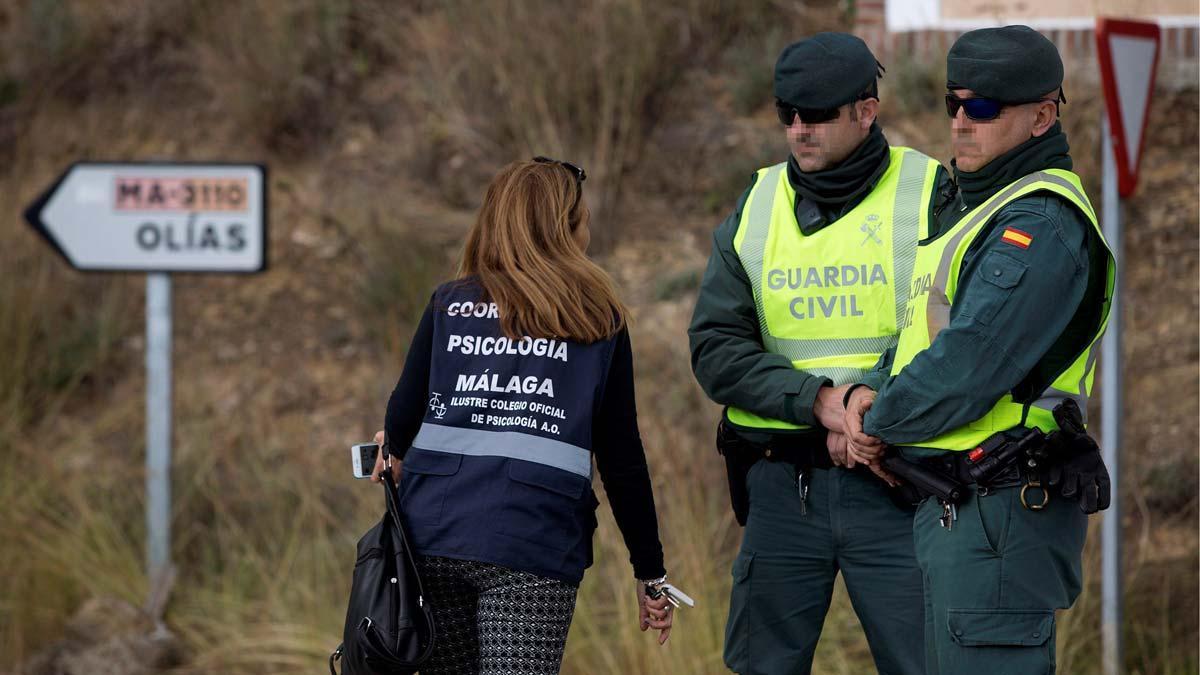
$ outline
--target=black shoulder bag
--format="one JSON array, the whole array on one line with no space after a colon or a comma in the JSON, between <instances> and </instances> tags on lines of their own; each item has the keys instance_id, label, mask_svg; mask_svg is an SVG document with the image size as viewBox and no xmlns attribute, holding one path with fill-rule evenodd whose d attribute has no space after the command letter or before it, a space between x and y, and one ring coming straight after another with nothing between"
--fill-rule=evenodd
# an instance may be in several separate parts
<instances>
[{"instance_id":1,"label":"black shoulder bag","mask_svg":"<svg viewBox=\"0 0 1200 675\"><path fill-rule=\"evenodd\" d=\"M433 649L435 630L431 608L423 589L405 531L399 507L397 488L389 467L383 473L387 510L382 519L359 540L342 644L329 656L330 675L336 675L335 662L341 659L342 675L411 675L427 659ZM389 460L386 445L383 450L385 460Z\"/></svg>"}]
</instances>

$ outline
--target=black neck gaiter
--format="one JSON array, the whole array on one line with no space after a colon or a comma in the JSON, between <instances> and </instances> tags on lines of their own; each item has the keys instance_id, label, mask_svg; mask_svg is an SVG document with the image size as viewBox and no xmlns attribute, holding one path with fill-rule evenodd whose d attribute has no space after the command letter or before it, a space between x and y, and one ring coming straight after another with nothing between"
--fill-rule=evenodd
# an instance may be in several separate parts
<instances>
[{"instance_id":1,"label":"black neck gaiter","mask_svg":"<svg viewBox=\"0 0 1200 675\"><path fill-rule=\"evenodd\" d=\"M831 168L814 172L801 172L794 156L789 156L787 169L789 181L794 189L805 199L835 210L839 207L871 189L879 176L888 167L889 146L878 124L872 124L867 138L842 162Z\"/></svg>"}]
</instances>

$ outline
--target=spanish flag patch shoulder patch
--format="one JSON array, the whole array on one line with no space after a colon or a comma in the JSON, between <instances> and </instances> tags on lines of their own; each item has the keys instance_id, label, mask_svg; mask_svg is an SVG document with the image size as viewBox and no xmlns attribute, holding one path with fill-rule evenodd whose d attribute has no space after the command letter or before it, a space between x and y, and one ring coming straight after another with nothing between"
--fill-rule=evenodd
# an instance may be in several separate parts
<instances>
[{"instance_id":1,"label":"spanish flag patch shoulder patch","mask_svg":"<svg viewBox=\"0 0 1200 675\"><path fill-rule=\"evenodd\" d=\"M1032 235L1013 227L1006 227L1001 239L1005 242L1023 249L1028 249L1033 240Z\"/></svg>"}]
</instances>

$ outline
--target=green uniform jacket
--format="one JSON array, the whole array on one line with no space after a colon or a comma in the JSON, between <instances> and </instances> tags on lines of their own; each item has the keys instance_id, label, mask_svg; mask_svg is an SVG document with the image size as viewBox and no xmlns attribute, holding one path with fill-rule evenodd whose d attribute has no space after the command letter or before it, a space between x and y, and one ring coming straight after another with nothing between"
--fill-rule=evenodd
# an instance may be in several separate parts
<instances>
[{"instance_id":1,"label":"green uniform jacket","mask_svg":"<svg viewBox=\"0 0 1200 675\"><path fill-rule=\"evenodd\" d=\"M755 181L752 174L750 185L738 200L736 209L714 231L712 252L703 278L689 330L692 365L696 378L710 399L722 405L735 406L762 416L797 424L816 426L812 407L819 388L832 383L829 379L795 369L786 356L764 351L751 285L733 245L744 204ZM818 207L821 218L810 226L800 228L805 235L811 235L855 207L870 191L865 191L861 198L845 203L836 212ZM939 195L948 190L950 183L948 172L939 167L937 180ZM798 214L809 211L814 205L802 203L804 198L797 192L795 208ZM808 222L809 218L798 216L797 222ZM935 198L931 206L941 201Z\"/></svg>"},{"instance_id":2,"label":"green uniform jacket","mask_svg":"<svg viewBox=\"0 0 1200 675\"><path fill-rule=\"evenodd\" d=\"M1070 362L1090 342L1102 303L1106 268L1102 248L1089 222L1063 199L1045 192L1024 197L1003 208L965 254L948 326L941 330L930 346L893 378L889 376L895 349L885 352L872 372L862 382L880 393L864 420L864 431L891 444L915 444L967 424L984 415L1007 391L1041 391L1058 368ZM977 269L988 251L1000 250L1029 264L1016 285L1005 289L984 280ZM968 209L960 193L940 214L940 232L946 231ZM1029 233L1039 245L1023 249L1001 240L1007 226Z\"/></svg>"}]
</instances>

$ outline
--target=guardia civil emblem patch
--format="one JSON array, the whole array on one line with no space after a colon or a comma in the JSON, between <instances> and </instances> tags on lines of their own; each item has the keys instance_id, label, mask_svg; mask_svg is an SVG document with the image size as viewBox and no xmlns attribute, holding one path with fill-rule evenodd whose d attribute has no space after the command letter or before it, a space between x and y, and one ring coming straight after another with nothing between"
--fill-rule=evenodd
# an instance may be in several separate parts
<instances>
[{"instance_id":1,"label":"guardia civil emblem patch","mask_svg":"<svg viewBox=\"0 0 1200 675\"><path fill-rule=\"evenodd\" d=\"M878 214L869 214L859 230L867 235L860 244L860 246L866 245L870 241L879 244L883 244L882 239L877 235L883 224Z\"/></svg>"}]
</instances>

